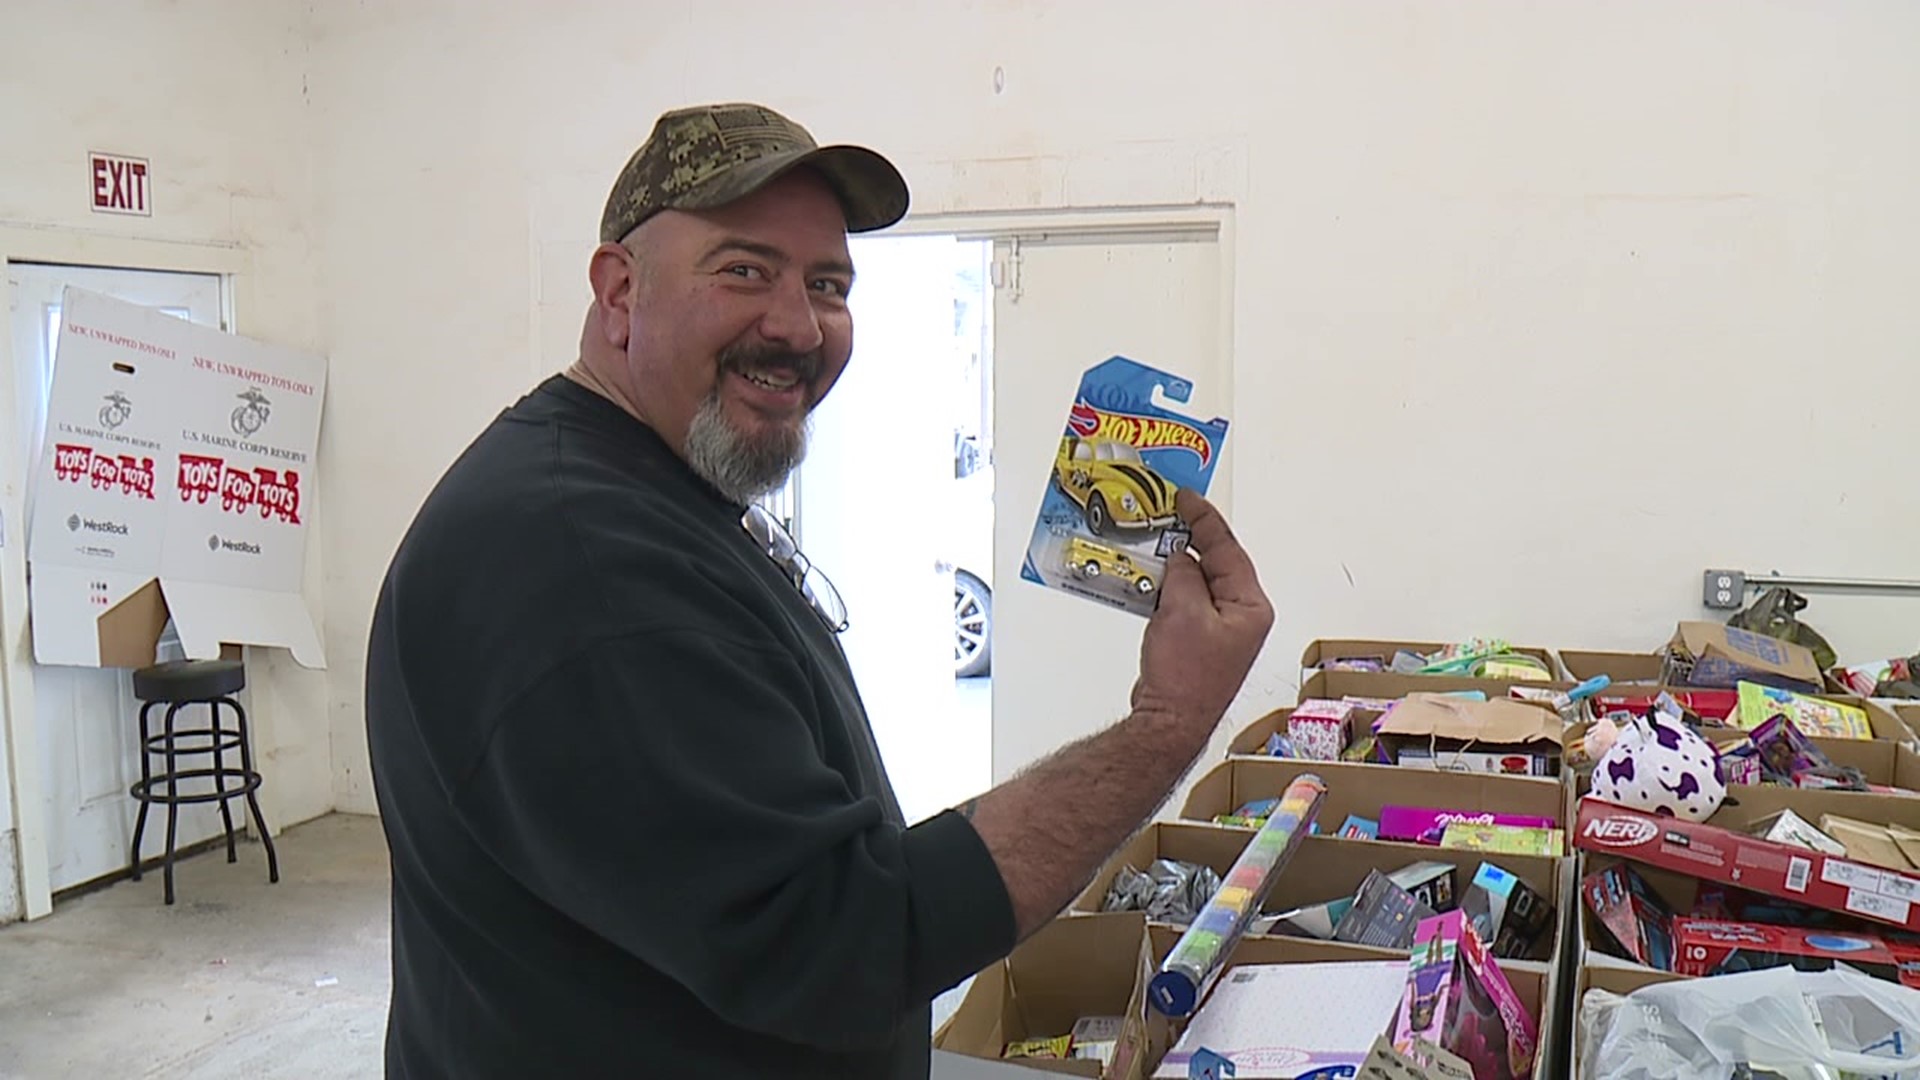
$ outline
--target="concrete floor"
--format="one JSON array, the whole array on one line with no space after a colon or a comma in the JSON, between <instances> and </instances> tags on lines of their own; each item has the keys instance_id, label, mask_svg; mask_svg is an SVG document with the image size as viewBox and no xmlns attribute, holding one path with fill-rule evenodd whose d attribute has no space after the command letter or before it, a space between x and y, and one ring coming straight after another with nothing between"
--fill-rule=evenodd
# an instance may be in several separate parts
<instances>
[{"instance_id":1,"label":"concrete floor","mask_svg":"<svg viewBox=\"0 0 1920 1080\"><path fill-rule=\"evenodd\" d=\"M159 872L57 904L50 917L0 927L0 1080L191 1077L195 1080L349 1080L379 1077L390 980L387 852L377 818L335 814L293 828L276 838L283 880L268 885L263 848L243 841L237 864L226 864L223 848L184 860L176 866L176 905L164 907ZM958 1006L965 984L934 1002L935 1027Z\"/></svg>"},{"instance_id":2,"label":"concrete floor","mask_svg":"<svg viewBox=\"0 0 1920 1080\"><path fill-rule=\"evenodd\" d=\"M252 1080L281 1076L321 1080L379 1077L389 986L388 874L384 838L375 818L333 814L276 836L282 882L269 886L263 848L243 842L237 864L227 865L222 847L176 865L176 905L164 907L159 872L60 903L46 919L0 927L0 1078L7 1080L120 1077Z\"/></svg>"}]
</instances>

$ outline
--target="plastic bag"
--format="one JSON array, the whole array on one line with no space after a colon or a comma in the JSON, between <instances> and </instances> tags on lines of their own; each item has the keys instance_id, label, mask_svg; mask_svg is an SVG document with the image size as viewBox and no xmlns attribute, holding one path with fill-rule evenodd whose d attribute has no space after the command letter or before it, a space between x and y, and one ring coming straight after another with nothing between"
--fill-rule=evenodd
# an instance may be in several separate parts
<instances>
[{"instance_id":1,"label":"plastic bag","mask_svg":"<svg viewBox=\"0 0 1920 1080\"><path fill-rule=\"evenodd\" d=\"M1785 967L1650 985L1624 998L1599 990L1590 991L1580 1004L1582 1080L1730 1080L1735 1077L1777 1077L1783 1080L1837 1080L1853 1076L1920 1080L1920 992L1843 967L1815 973Z\"/></svg>"},{"instance_id":2,"label":"plastic bag","mask_svg":"<svg viewBox=\"0 0 1920 1080\"><path fill-rule=\"evenodd\" d=\"M1220 886L1220 876L1209 867L1168 859L1157 859L1144 874L1130 866L1123 866L1110 886L1101 909L1106 912L1137 910L1147 912L1149 919L1184 926L1190 924Z\"/></svg>"},{"instance_id":3,"label":"plastic bag","mask_svg":"<svg viewBox=\"0 0 1920 1080\"><path fill-rule=\"evenodd\" d=\"M1807 607L1808 599L1784 587L1774 586L1762 593L1751 606L1729 618L1727 625L1780 640L1798 644L1811 650L1821 671L1828 671L1837 664L1837 653L1821 634L1798 618L1798 613Z\"/></svg>"}]
</instances>

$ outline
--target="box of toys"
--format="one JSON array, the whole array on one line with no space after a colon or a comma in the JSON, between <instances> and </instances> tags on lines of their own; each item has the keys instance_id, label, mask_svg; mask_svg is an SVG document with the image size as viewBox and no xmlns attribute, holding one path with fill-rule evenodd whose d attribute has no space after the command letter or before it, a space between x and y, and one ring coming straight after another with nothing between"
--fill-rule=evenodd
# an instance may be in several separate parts
<instances>
[{"instance_id":1,"label":"box of toys","mask_svg":"<svg viewBox=\"0 0 1920 1080\"><path fill-rule=\"evenodd\" d=\"M1227 420L1197 421L1154 404L1155 390L1176 404L1190 401L1193 386L1187 380L1118 355L1086 371L1069 410L1038 515L1021 567L1021 578L1144 616L1155 609L1168 557L1184 550L1188 533L1176 512L1175 492L1184 487L1205 494L1225 444Z\"/></svg>"},{"instance_id":2,"label":"box of toys","mask_svg":"<svg viewBox=\"0 0 1920 1080\"><path fill-rule=\"evenodd\" d=\"M1151 971L1143 916L1138 913L1055 919L1018 947L1009 956L977 974L953 1017L934 1037L935 1048L978 1058L1020 1061L1053 1072L1112 1080L1138 1080L1147 1066L1145 985Z\"/></svg>"}]
</instances>

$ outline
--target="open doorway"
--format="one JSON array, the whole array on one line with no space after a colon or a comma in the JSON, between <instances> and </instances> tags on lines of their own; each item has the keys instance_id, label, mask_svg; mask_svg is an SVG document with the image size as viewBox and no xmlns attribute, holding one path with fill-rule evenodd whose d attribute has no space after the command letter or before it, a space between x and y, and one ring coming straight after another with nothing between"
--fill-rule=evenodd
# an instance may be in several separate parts
<instances>
[{"instance_id":1,"label":"open doorway","mask_svg":"<svg viewBox=\"0 0 1920 1080\"><path fill-rule=\"evenodd\" d=\"M797 538L813 564L829 575L847 602L849 625L842 639L903 810L911 822L958 803L988 787L991 766L994 487L992 401L990 242L944 236L856 238L850 244L859 278L850 298L856 328L853 360L833 393L817 411L808 456L786 501L795 512Z\"/></svg>"}]
</instances>

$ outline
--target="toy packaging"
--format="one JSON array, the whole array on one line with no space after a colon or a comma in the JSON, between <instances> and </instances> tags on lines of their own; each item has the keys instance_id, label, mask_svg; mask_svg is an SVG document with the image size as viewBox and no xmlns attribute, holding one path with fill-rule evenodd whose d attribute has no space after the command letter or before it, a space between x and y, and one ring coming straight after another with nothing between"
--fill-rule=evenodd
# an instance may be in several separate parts
<instances>
[{"instance_id":1,"label":"toy packaging","mask_svg":"<svg viewBox=\"0 0 1920 1080\"><path fill-rule=\"evenodd\" d=\"M1776 843L1707 824L1644 812L1588 796L1580 802L1575 842L1577 848L1668 869L1705 881L1738 886L1751 891L1845 913L1912 931L1920 930L1920 875L1881 868Z\"/></svg>"},{"instance_id":2,"label":"toy packaging","mask_svg":"<svg viewBox=\"0 0 1920 1080\"><path fill-rule=\"evenodd\" d=\"M1867 713L1860 707L1748 682L1743 682L1738 685L1739 704L1737 713L1731 718L1736 726L1749 731L1756 731L1766 722L1778 716L1787 716L1798 730L1808 735L1843 739L1868 740L1874 737Z\"/></svg>"},{"instance_id":3,"label":"toy packaging","mask_svg":"<svg viewBox=\"0 0 1920 1080\"><path fill-rule=\"evenodd\" d=\"M1477 1080L1517 1080L1531 1075L1538 1041L1538 1028L1462 911L1425 920L1419 926L1400 1011L1394 1027L1394 1046L1408 1050L1416 1039L1428 1040L1467 1062Z\"/></svg>"},{"instance_id":4,"label":"toy packaging","mask_svg":"<svg viewBox=\"0 0 1920 1080\"><path fill-rule=\"evenodd\" d=\"M1660 970L1670 970L1673 956L1671 929L1673 914L1633 868L1625 864L1616 864L1590 874L1582 881L1580 891L1587 907L1629 958L1643 965Z\"/></svg>"},{"instance_id":5,"label":"toy packaging","mask_svg":"<svg viewBox=\"0 0 1920 1080\"><path fill-rule=\"evenodd\" d=\"M1373 870L1361 886L1352 905L1336 929L1335 941L1404 950L1413 944L1415 932L1422 921L1431 917L1436 913L1381 871Z\"/></svg>"},{"instance_id":6,"label":"toy packaging","mask_svg":"<svg viewBox=\"0 0 1920 1080\"><path fill-rule=\"evenodd\" d=\"M1377 1037L1391 1025L1406 978L1405 961L1352 961L1236 966L1228 970L1154 1072L1156 1080L1187 1080L1197 1059L1210 1051L1230 1061L1234 1072L1216 1072L1243 1080L1295 1080L1353 1076Z\"/></svg>"},{"instance_id":7,"label":"toy packaging","mask_svg":"<svg viewBox=\"0 0 1920 1080\"><path fill-rule=\"evenodd\" d=\"M1526 959L1551 931L1554 911L1550 903L1516 876L1490 863L1481 863L1460 907L1495 956L1506 959Z\"/></svg>"},{"instance_id":8,"label":"toy packaging","mask_svg":"<svg viewBox=\"0 0 1920 1080\"><path fill-rule=\"evenodd\" d=\"M1780 783L1793 784L1795 777L1804 772L1831 766L1831 760L1809 741L1788 716L1777 715L1756 726L1750 738L1758 750L1763 778Z\"/></svg>"},{"instance_id":9,"label":"toy packaging","mask_svg":"<svg viewBox=\"0 0 1920 1080\"><path fill-rule=\"evenodd\" d=\"M1379 827L1379 839L1439 845L1448 827L1456 823L1537 828L1554 828L1555 822L1549 818L1468 810L1454 810L1393 805L1382 806Z\"/></svg>"},{"instance_id":10,"label":"toy packaging","mask_svg":"<svg viewBox=\"0 0 1920 1080\"><path fill-rule=\"evenodd\" d=\"M1155 609L1168 557L1184 551L1188 533L1175 508L1175 491L1184 487L1205 494L1224 445L1228 423L1223 418L1200 422L1153 404L1154 390L1176 403L1189 402L1193 386L1185 380L1125 357L1114 356L1085 372L1068 414L1037 520L1020 570L1023 579L1145 616Z\"/></svg>"},{"instance_id":11,"label":"toy packaging","mask_svg":"<svg viewBox=\"0 0 1920 1080\"><path fill-rule=\"evenodd\" d=\"M1756 822L1751 830L1754 834L1774 843L1782 844L1842 857L1848 853L1843 845L1823 832L1790 809L1783 809Z\"/></svg>"},{"instance_id":12,"label":"toy packaging","mask_svg":"<svg viewBox=\"0 0 1920 1080\"><path fill-rule=\"evenodd\" d=\"M1692 977L1716 975L1786 966L1805 971L1824 971L1838 961L1890 980L1897 978L1896 961L1888 946L1875 935L1763 925L1754 923L1680 918L1674 921L1675 973Z\"/></svg>"},{"instance_id":13,"label":"toy packaging","mask_svg":"<svg viewBox=\"0 0 1920 1080\"><path fill-rule=\"evenodd\" d=\"M1356 708L1342 701L1310 700L1298 706L1288 718L1287 729L1297 757L1314 760L1336 761L1351 743Z\"/></svg>"},{"instance_id":14,"label":"toy packaging","mask_svg":"<svg viewBox=\"0 0 1920 1080\"><path fill-rule=\"evenodd\" d=\"M1393 883L1406 890L1416 901L1437 913L1445 913L1457 907L1456 868L1452 863L1433 861L1410 864L1392 872L1388 876Z\"/></svg>"},{"instance_id":15,"label":"toy packaging","mask_svg":"<svg viewBox=\"0 0 1920 1080\"><path fill-rule=\"evenodd\" d=\"M1523 855L1558 857L1564 853L1564 831L1559 829L1455 822L1447 827L1439 845L1446 849L1469 850L1492 854Z\"/></svg>"}]
</instances>

